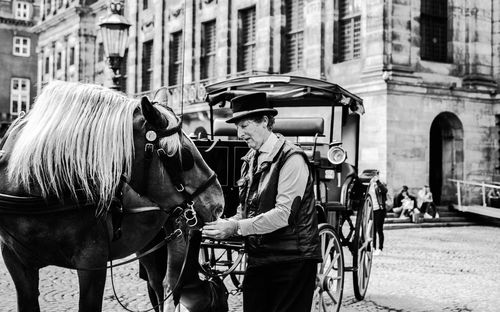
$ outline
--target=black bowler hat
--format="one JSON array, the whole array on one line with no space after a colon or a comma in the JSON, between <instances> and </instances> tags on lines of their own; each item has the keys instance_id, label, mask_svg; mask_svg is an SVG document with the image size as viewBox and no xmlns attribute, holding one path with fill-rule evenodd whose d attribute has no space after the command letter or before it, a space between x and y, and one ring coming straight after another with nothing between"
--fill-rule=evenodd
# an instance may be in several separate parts
<instances>
[{"instance_id":1,"label":"black bowler hat","mask_svg":"<svg viewBox=\"0 0 500 312\"><path fill-rule=\"evenodd\" d=\"M272 108L267 100L266 92L260 92L258 93L253 93L236 97L231 100L233 115L233 117L227 120L226 119L226 123L235 123L244 118L248 117L252 115L264 115L268 114L274 116L278 113L276 109Z\"/></svg>"}]
</instances>

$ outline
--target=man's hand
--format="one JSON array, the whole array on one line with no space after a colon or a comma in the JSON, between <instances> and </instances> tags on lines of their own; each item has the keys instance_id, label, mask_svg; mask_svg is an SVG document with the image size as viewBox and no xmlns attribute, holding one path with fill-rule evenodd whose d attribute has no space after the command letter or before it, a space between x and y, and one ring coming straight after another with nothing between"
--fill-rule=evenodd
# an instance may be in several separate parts
<instances>
[{"instance_id":1,"label":"man's hand","mask_svg":"<svg viewBox=\"0 0 500 312\"><path fill-rule=\"evenodd\" d=\"M202 234L210 238L221 240L232 236L236 234L238 227L238 223L236 220L228 219L218 219L215 221L206 223L202 230Z\"/></svg>"}]
</instances>

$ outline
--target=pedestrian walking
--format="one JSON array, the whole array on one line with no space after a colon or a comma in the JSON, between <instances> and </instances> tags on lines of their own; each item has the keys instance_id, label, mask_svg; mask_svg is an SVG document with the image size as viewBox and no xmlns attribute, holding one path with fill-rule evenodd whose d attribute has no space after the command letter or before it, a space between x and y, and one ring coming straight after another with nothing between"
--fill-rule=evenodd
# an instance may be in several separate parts
<instances>
[{"instance_id":1,"label":"pedestrian walking","mask_svg":"<svg viewBox=\"0 0 500 312\"><path fill-rule=\"evenodd\" d=\"M322 259L319 245L318 222L316 214L312 172L309 167L308 159L303 150L276 134L272 132L276 110L270 107L265 93L253 93L237 97L232 100L233 117L226 122L236 124L239 138L246 141L251 150L246 154L241 170L241 178L238 182L240 190L240 202L237 215L229 219L221 219L206 224L203 229L203 234L216 239L222 239L238 234L244 236L248 258L243 287L243 310L247 312L282 311L310 312L315 284L317 265Z\"/></svg>"}]
</instances>

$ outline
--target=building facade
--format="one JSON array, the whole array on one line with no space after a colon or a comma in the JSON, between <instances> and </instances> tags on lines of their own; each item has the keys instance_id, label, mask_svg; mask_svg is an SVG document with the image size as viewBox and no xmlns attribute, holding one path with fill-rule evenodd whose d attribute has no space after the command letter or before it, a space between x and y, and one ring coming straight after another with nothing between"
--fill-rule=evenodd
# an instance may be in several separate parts
<instances>
[{"instance_id":1,"label":"building facade","mask_svg":"<svg viewBox=\"0 0 500 312\"><path fill-rule=\"evenodd\" d=\"M203 101L205 84L237 76L261 73L276 73L305 76L334 82L363 98L367 113L361 118L359 160L359 170L378 168L392 191L406 185L414 190L429 183L438 203L445 203L455 199L456 189L450 179L494 182L500 172L499 150L500 110L499 100L500 66L500 2L496 0L473 1L457 0L148 0L125 2L125 15L131 23L129 43L123 70L124 75L123 90L132 95L153 94L158 88L167 87L170 105L185 115L186 131L193 132L201 127L208 129L207 106ZM100 56L98 26L99 18L105 13L106 1L45 1L42 7L42 21L36 28L39 34L39 86L49 79L81 80L105 84L109 76L105 62ZM77 62L69 65L72 52ZM222 110L215 113L222 117L226 112Z\"/></svg>"},{"instance_id":2,"label":"building facade","mask_svg":"<svg viewBox=\"0 0 500 312\"><path fill-rule=\"evenodd\" d=\"M0 1L0 43L0 67L2 70L0 74L0 135L2 135L11 121L17 117L21 111L27 112L32 105L34 96L36 96L37 72L36 64L37 64L36 48L37 44L37 36L31 30L32 26L36 23L39 16L39 7L37 1L27 1L12 0L8 1Z\"/></svg>"},{"instance_id":3,"label":"building facade","mask_svg":"<svg viewBox=\"0 0 500 312\"><path fill-rule=\"evenodd\" d=\"M98 23L106 13L106 1L64 0L41 0L40 8L41 12L40 22L32 29L39 35L38 52L38 93L46 83L52 80L76 81L108 85L110 74L104 54L104 48L99 30Z\"/></svg>"}]
</instances>

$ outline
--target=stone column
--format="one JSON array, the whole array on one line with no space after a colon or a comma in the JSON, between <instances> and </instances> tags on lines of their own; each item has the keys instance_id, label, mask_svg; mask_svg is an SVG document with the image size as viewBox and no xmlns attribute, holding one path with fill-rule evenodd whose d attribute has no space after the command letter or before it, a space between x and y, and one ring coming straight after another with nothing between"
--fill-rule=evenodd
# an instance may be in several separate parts
<instances>
[{"instance_id":1,"label":"stone column","mask_svg":"<svg viewBox=\"0 0 500 312\"><path fill-rule=\"evenodd\" d=\"M493 76L497 83L500 83L500 1L493 1L492 8L493 6L492 13L492 37L493 57L492 62L493 72Z\"/></svg>"},{"instance_id":2,"label":"stone column","mask_svg":"<svg viewBox=\"0 0 500 312\"><path fill-rule=\"evenodd\" d=\"M369 76L373 75L380 76L384 65L383 59L384 53L384 0L368 0L361 2L365 5L361 5L362 10L361 33L361 46L364 65L363 68L363 76ZM407 34L397 41L399 44L399 41L405 42L409 36L408 30L406 30ZM407 2L411 0L402 0L400 2ZM403 60L403 62L408 62L407 60ZM404 50L402 54L404 56ZM403 5L408 6L408 4Z\"/></svg>"},{"instance_id":3,"label":"stone column","mask_svg":"<svg viewBox=\"0 0 500 312\"><path fill-rule=\"evenodd\" d=\"M44 72L43 68L44 58L44 50L37 47L36 51L37 53L37 88L36 86L37 91L37 95L40 94L42 87L42 81Z\"/></svg>"},{"instance_id":4,"label":"stone column","mask_svg":"<svg viewBox=\"0 0 500 312\"><path fill-rule=\"evenodd\" d=\"M230 9L229 0L219 0L217 3L217 10L218 12L216 20L216 38L217 42L216 47L216 63L215 76L218 80L223 79L230 73L231 58L230 60L230 31L231 27L230 22Z\"/></svg>"},{"instance_id":5,"label":"stone column","mask_svg":"<svg viewBox=\"0 0 500 312\"><path fill-rule=\"evenodd\" d=\"M492 67L492 43L491 2L487 1L471 1L466 9L465 14L467 22L467 31L468 35L466 44L468 49L465 59L465 75L463 81L464 86L478 88L496 88L496 83L493 78Z\"/></svg>"},{"instance_id":6,"label":"stone column","mask_svg":"<svg viewBox=\"0 0 500 312\"><path fill-rule=\"evenodd\" d=\"M134 61L138 59L137 43L138 29L137 13L138 7L138 2L134 1L127 1L126 6L125 14L128 21L132 24L129 29L129 33L128 56L131 61L127 63L127 83L126 90L130 93L135 93L138 91L137 84L137 67Z\"/></svg>"},{"instance_id":7,"label":"stone column","mask_svg":"<svg viewBox=\"0 0 500 312\"><path fill-rule=\"evenodd\" d=\"M323 61L324 57L324 46L325 42L324 29L324 0L304 0L304 34L303 69L307 76L311 77L320 78L324 76L324 65Z\"/></svg>"},{"instance_id":8,"label":"stone column","mask_svg":"<svg viewBox=\"0 0 500 312\"><path fill-rule=\"evenodd\" d=\"M280 41L281 35L281 24L282 17L280 8L282 3L278 0L263 0L257 2L256 9L256 23L255 27L256 31L256 51L255 70L264 72L275 71L280 68L280 53L281 45Z\"/></svg>"},{"instance_id":9,"label":"stone column","mask_svg":"<svg viewBox=\"0 0 500 312\"><path fill-rule=\"evenodd\" d=\"M162 86L164 81L164 76L163 69L162 65L164 60L164 55L163 42L164 23L166 16L160 13L164 11L163 1L153 1L152 5L153 11L153 53L153 77L152 81L151 90L156 90Z\"/></svg>"}]
</instances>

